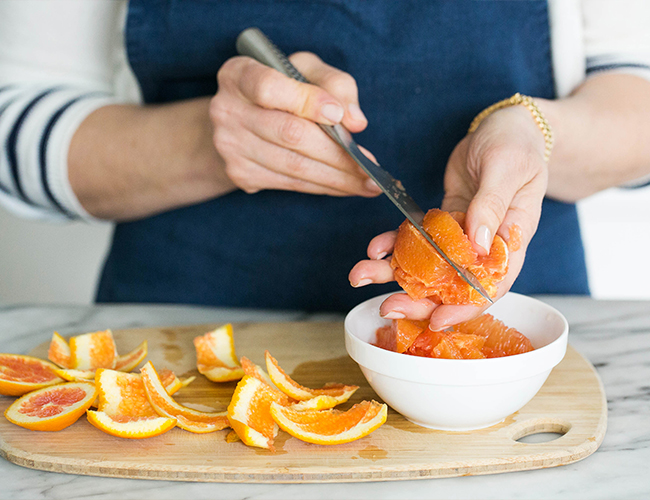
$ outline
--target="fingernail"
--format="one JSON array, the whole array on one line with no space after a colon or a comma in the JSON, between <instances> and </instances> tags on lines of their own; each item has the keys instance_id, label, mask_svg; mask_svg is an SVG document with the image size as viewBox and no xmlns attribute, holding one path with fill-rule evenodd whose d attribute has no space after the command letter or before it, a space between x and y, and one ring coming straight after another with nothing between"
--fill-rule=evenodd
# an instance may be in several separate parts
<instances>
[{"instance_id":1,"label":"fingernail","mask_svg":"<svg viewBox=\"0 0 650 500\"><path fill-rule=\"evenodd\" d=\"M372 283L373 281L370 279L364 278L366 279L362 279L357 283L355 284L351 283L352 286L356 288L359 287L365 286Z\"/></svg>"},{"instance_id":2,"label":"fingernail","mask_svg":"<svg viewBox=\"0 0 650 500\"><path fill-rule=\"evenodd\" d=\"M387 254L387 252L382 252L377 255L375 260L382 260Z\"/></svg>"},{"instance_id":3,"label":"fingernail","mask_svg":"<svg viewBox=\"0 0 650 500\"><path fill-rule=\"evenodd\" d=\"M391 311L386 314L383 317L387 319L402 319L406 318L405 314L395 311Z\"/></svg>"},{"instance_id":4,"label":"fingernail","mask_svg":"<svg viewBox=\"0 0 650 500\"><path fill-rule=\"evenodd\" d=\"M367 190L373 192L381 192L381 188L379 187L375 181L369 178L365 181L364 185Z\"/></svg>"},{"instance_id":5,"label":"fingernail","mask_svg":"<svg viewBox=\"0 0 650 500\"><path fill-rule=\"evenodd\" d=\"M367 119L365 115L360 108L356 103L350 103L348 106L348 110L351 116L354 120L361 121L367 121Z\"/></svg>"},{"instance_id":6,"label":"fingernail","mask_svg":"<svg viewBox=\"0 0 650 500\"><path fill-rule=\"evenodd\" d=\"M327 120L335 124L340 123L344 115L344 110L340 105L328 103L321 107L321 115Z\"/></svg>"},{"instance_id":7,"label":"fingernail","mask_svg":"<svg viewBox=\"0 0 650 500\"><path fill-rule=\"evenodd\" d=\"M491 233L487 226L483 225L476 230L475 236L475 240L476 244L482 247L489 253L491 244Z\"/></svg>"}]
</instances>

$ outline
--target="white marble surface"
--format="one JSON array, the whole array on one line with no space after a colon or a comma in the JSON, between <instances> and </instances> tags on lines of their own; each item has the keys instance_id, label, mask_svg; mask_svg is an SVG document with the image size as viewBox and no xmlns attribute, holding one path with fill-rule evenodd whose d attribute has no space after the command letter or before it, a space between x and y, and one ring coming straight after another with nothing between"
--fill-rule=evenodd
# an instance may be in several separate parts
<instances>
[{"instance_id":1,"label":"white marble surface","mask_svg":"<svg viewBox=\"0 0 650 500\"><path fill-rule=\"evenodd\" d=\"M650 499L650 302L595 301L587 298L546 297L542 298L562 311L570 322L570 342L596 366L605 386L608 400L609 418L607 433L600 449L585 460L558 468L493 475L414 481L332 484L223 484L114 479L43 472L20 467L0 459L0 499L98 499L109 498L132 499L268 499L465 499ZM251 311L239 311L173 306L80 306L16 307L0 307L0 352L25 353L38 344L49 339L54 328L63 334L108 327L117 328L230 321L332 319L337 316Z\"/></svg>"}]
</instances>

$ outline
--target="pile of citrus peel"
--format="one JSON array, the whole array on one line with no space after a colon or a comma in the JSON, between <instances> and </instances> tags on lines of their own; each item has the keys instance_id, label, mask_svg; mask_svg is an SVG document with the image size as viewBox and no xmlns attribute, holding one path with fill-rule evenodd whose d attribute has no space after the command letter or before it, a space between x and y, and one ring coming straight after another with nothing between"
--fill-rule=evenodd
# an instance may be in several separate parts
<instances>
[{"instance_id":1,"label":"pile of citrus peel","mask_svg":"<svg viewBox=\"0 0 650 500\"><path fill-rule=\"evenodd\" d=\"M199 373L216 383L239 380L226 411L216 412L200 411L178 403L172 396L176 392L191 383L195 377L180 379L170 370L157 370L151 361L146 362L139 373L130 373L147 357L147 342L143 342L138 348L123 356L118 355L111 330L95 332L72 337L69 342L55 332L48 353L49 362L35 357L0 353L0 395L21 396L6 409L5 416L12 423L32 430L57 431L72 425L85 413L89 422L99 429L114 436L137 439L157 436L175 427L194 433L206 433L232 428L226 438L228 442L241 441L247 445L274 450L274 440L280 428L299 439L315 444L336 444L349 442L368 435L386 421L387 405L365 400L344 411L334 410L335 406L347 401L359 387L340 384L328 384L320 389L311 389L300 385L287 375L267 350L264 356L268 373L245 357L238 360L235 353L232 325L227 324L194 339Z\"/></svg>"}]
</instances>

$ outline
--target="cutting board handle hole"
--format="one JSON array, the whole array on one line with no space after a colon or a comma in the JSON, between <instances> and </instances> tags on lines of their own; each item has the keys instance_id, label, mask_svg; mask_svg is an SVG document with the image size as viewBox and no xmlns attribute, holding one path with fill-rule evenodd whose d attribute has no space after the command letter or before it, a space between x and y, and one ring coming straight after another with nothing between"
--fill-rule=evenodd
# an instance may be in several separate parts
<instances>
[{"instance_id":1,"label":"cutting board handle hole","mask_svg":"<svg viewBox=\"0 0 650 500\"><path fill-rule=\"evenodd\" d=\"M553 419L541 418L518 423L512 427L510 437L515 441L526 444L541 443L550 442L560 438L566 434L572 427L570 423L565 421Z\"/></svg>"}]
</instances>

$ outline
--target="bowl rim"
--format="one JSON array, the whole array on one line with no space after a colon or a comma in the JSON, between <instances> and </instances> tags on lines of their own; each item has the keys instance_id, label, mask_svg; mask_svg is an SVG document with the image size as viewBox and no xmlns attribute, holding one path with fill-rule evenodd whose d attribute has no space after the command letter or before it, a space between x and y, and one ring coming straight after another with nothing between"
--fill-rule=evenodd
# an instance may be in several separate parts
<instances>
[{"instance_id":1,"label":"bowl rim","mask_svg":"<svg viewBox=\"0 0 650 500\"><path fill-rule=\"evenodd\" d=\"M377 301L379 305L388 297L396 293L404 293L399 291L380 295L358 304L346 315L344 323L346 349L353 360L363 367L388 377L422 383L422 378L449 369L457 370L461 369L478 377L486 384L474 383L470 385L484 385L528 378L550 370L562 360L566 352L568 336L568 322L562 313L548 304L538 299L510 291L500 299L527 301L531 301L541 306L560 320L562 324L562 331L556 339L543 346L526 353L496 358L460 360L411 356L377 347L353 334L350 328L351 319L359 308L366 307L368 302ZM391 372L391 368L402 367L408 363L410 372L405 374L401 373L397 376ZM498 365L501 372L517 373L517 376L497 375L489 373ZM469 385L465 380L458 383L447 382L443 385ZM525 371L525 376L520 375Z\"/></svg>"}]
</instances>

